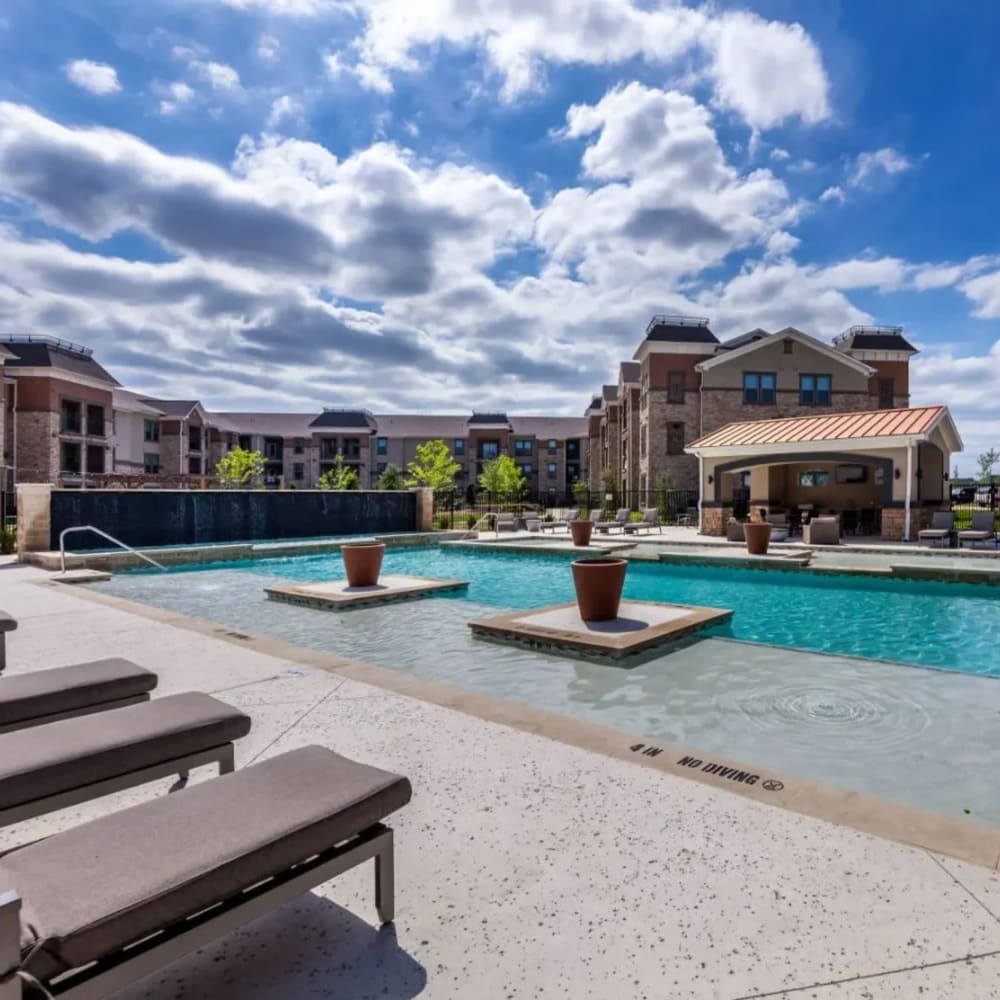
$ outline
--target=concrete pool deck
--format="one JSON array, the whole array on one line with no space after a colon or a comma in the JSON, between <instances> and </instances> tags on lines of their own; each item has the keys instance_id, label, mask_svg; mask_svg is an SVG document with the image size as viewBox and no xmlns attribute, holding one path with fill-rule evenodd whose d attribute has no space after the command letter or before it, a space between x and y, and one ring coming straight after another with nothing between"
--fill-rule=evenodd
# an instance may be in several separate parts
<instances>
[{"instance_id":1,"label":"concrete pool deck","mask_svg":"<svg viewBox=\"0 0 1000 1000\"><path fill-rule=\"evenodd\" d=\"M47 574L14 564L0 569L0 605L21 621L9 645L10 672L112 655L127 656L160 673L160 695L193 688L210 691L253 714L254 730L237 748L237 765L315 741L358 759L404 772L414 781L414 800L397 817L397 922L391 930L376 931L367 870L352 872L125 992L121 998L411 997L648 997L697 1000L910 998L922 993L938 1000L979 1000L995 996L1000 969L1000 880L994 871L877 838L668 773L638 750L636 763L537 735L528 711L511 704L507 720L493 721L358 680L350 664L330 654L304 650L294 659L225 627L195 629L181 616L139 614L69 587L37 586ZM0 831L1 850L166 790L165 781Z\"/></svg>"}]
</instances>

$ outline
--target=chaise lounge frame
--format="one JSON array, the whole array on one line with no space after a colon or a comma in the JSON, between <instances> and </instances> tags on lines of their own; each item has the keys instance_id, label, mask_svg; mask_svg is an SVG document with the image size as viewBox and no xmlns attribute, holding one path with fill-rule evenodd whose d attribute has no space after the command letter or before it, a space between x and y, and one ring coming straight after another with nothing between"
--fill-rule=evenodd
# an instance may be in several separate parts
<instances>
[{"instance_id":1,"label":"chaise lounge frame","mask_svg":"<svg viewBox=\"0 0 1000 1000\"><path fill-rule=\"evenodd\" d=\"M100 1000L232 931L272 911L325 882L373 858L375 862L375 904L381 923L388 924L394 920L394 845L392 828L379 823L348 841L189 918L88 967L73 971L44 985L51 996L63 1000ZM0 892L0 1000L23 1000L25 983L16 975L3 977L2 970L16 968L20 960L20 898L15 892Z\"/></svg>"}]
</instances>

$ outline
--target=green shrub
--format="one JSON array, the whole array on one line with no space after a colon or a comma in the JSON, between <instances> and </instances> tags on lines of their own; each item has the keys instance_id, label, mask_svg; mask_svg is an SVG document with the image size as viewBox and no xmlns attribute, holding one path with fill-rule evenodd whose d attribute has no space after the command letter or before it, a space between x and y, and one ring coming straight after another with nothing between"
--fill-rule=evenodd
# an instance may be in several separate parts
<instances>
[{"instance_id":1,"label":"green shrub","mask_svg":"<svg viewBox=\"0 0 1000 1000\"><path fill-rule=\"evenodd\" d=\"M0 530L0 554L13 554L16 550L16 528L8 526Z\"/></svg>"},{"instance_id":2,"label":"green shrub","mask_svg":"<svg viewBox=\"0 0 1000 1000\"><path fill-rule=\"evenodd\" d=\"M466 520L467 528L470 529L474 528L478 520L478 516L474 513L470 513L466 515Z\"/></svg>"}]
</instances>

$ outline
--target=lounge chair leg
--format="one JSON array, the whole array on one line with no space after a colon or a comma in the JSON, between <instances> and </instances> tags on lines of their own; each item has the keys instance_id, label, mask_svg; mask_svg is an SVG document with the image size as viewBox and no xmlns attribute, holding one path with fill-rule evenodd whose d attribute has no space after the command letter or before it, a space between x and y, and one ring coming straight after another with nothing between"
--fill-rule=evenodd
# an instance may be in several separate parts
<instances>
[{"instance_id":1,"label":"lounge chair leg","mask_svg":"<svg viewBox=\"0 0 1000 1000\"><path fill-rule=\"evenodd\" d=\"M7 664L6 659L6 637L5 633L0 633L0 674L2 674L5 669Z\"/></svg>"},{"instance_id":2,"label":"lounge chair leg","mask_svg":"<svg viewBox=\"0 0 1000 1000\"><path fill-rule=\"evenodd\" d=\"M21 963L20 946L21 933L20 920L21 901L17 894L11 891L2 891L0 895L0 1000L21 1000L22 992L22 980L15 974L10 979L5 978Z\"/></svg>"},{"instance_id":3,"label":"lounge chair leg","mask_svg":"<svg viewBox=\"0 0 1000 1000\"><path fill-rule=\"evenodd\" d=\"M189 771L185 770L178 772L178 779L168 790L168 794L181 790L187 786L189 777Z\"/></svg>"},{"instance_id":4,"label":"lounge chair leg","mask_svg":"<svg viewBox=\"0 0 1000 1000\"><path fill-rule=\"evenodd\" d=\"M234 751L234 746L230 743L224 750L219 762L219 775L231 773L235 770Z\"/></svg>"},{"instance_id":5,"label":"lounge chair leg","mask_svg":"<svg viewBox=\"0 0 1000 1000\"><path fill-rule=\"evenodd\" d=\"M379 917L383 925L392 923L394 919L394 850L392 829L388 829L385 836L384 847L375 857L375 886L376 906Z\"/></svg>"}]
</instances>

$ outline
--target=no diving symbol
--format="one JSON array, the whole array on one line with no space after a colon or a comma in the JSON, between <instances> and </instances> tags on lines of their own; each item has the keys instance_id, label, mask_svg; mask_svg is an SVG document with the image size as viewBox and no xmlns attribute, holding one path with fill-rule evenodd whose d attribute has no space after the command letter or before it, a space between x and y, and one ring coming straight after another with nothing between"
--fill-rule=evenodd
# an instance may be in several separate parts
<instances>
[{"instance_id":1,"label":"no diving symbol","mask_svg":"<svg viewBox=\"0 0 1000 1000\"><path fill-rule=\"evenodd\" d=\"M783 790L784 786L783 782L773 779L768 779L762 782L762 787L766 790L775 792Z\"/></svg>"}]
</instances>

